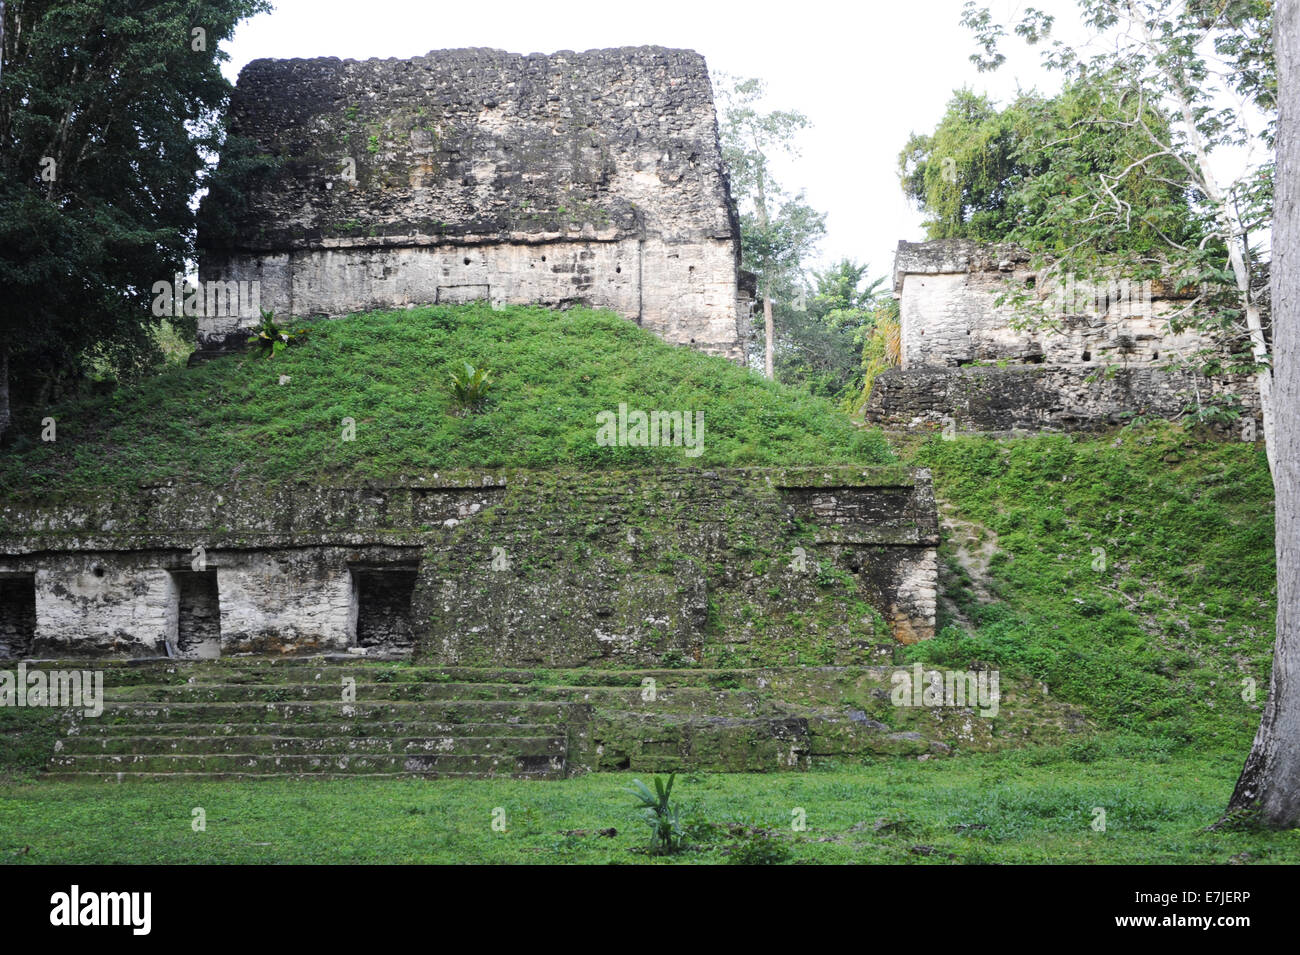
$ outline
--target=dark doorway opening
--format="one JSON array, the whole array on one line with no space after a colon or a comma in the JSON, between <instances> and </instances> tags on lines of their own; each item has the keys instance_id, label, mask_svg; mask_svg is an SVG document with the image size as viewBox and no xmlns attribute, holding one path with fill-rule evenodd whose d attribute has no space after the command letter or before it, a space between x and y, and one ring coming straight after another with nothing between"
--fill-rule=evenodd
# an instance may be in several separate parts
<instances>
[{"instance_id":1,"label":"dark doorway opening","mask_svg":"<svg viewBox=\"0 0 1300 955\"><path fill-rule=\"evenodd\" d=\"M216 570L201 571L173 571L178 595L178 612L175 645L179 656L191 658L215 658L220 656L220 605Z\"/></svg>"},{"instance_id":2,"label":"dark doorway opening","mask_svg":"<svg viewBox=\"0 0 1300 955\"><path fill-rule=\"evenodd\" d=\"M35 582L33 573L0 573L0 658L20 658L29 655L35 635L36 623Z\"/></svg>"},{"instance_id":3,"label":"dark doorway opening","mask_svg":"<svg viewBox=\"0 0 1300 955\"><path fill-rule=\"evenodd\" d=\"M414 644L414 625L412 609L412 600L419 569L415 561L380 565L355 565L351 567L356 614L355 646L407 650Z\"/></svg>"}]
</instances>

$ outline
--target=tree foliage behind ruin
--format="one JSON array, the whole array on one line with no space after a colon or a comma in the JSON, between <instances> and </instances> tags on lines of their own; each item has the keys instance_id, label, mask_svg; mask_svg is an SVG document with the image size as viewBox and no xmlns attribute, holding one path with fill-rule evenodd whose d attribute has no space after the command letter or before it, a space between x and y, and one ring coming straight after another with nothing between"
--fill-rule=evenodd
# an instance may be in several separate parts
<instances>
[{"instance_id":1,"label":"tree foliage behind ruin","mask_svg":"<svg viewBox=\"0 0 1300 955\"><path fill-rule=\"evenodd\" d=\"M1084 80L1067 85L1061 94L1050 98L1030 91L1000 110L989 97L966 90L955 92L940 123L931 134L912 134L899 157L903 192L925 213L927 238L963 238L991 242L1015 242L1037 252L1056 253L1083 246L1097 253L1152 253L1170 241L1182 244L1199 241L1204 229L1196 204L1201 199L1181 185L1177 157L1165 156L1137 164L1153 150L1146 128L1168 137L1168 120L1135 93L1117 93L1113 85Z\"/></svg>"}]
</instances>

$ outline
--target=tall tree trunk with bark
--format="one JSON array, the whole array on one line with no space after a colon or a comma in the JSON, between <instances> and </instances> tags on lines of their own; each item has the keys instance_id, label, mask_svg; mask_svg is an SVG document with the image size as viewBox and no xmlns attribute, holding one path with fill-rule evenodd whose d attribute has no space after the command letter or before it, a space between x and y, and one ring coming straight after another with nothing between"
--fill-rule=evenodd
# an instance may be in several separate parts
<instances>
[{"instance_id":1,"label":"tall tree trunk with bark","mask_svg":"<svg viewBox=\"0 0 1300 955\"><path fill-rule=\"evenodd\" d=\"M774 380L774 350L775 332L771 297L765 294L763 303L764 311L765 335L765 377L770 380Z\"/></svg>"},{"instance_id":2,"label":"tall tree trunk with bark","mask_svg":"<svg viewBox=\"0 0 1300 955\"><path fill-rule=\"evenodd\" d=\"M774 352L775 334L771 295L771 274L764 274L762 290L765 333L765 377L769 380L774 380ZM757 171L755 208L760 228L765 231L769 228L769 218L766 205L766 191L763 171L761 168ZM757 141L754 148L759 149Z\"/></svg>"},{"instance_id":3,"label":"tall tree trunk with bark","mask_svg":"<svg viewBox=\"0 0 1300 955\"><path fill-rule=\"evenodd\" d=\"M1274 36L1278 73L1279 117L1273 227L1271 281L1273 328L1274 435L1275 447L1273 477L1276 496L1277 622L1271 685L1259 729L1229 804L1229 814L1271 828L1300 827L1300 0L1282 0L1275 8Z\"/></svg>"},{"instance_id":4,"label":"tall tree trunk with bark","mask_svg":"<svg viewBox=\"0 0 1300 955\"><path fill-rule=\"evenodd\" d=\"M10 397L9 374L9 357L7 348L0 344L0 440L11 425L12 418Z\"/></svg>"}]
</instances>

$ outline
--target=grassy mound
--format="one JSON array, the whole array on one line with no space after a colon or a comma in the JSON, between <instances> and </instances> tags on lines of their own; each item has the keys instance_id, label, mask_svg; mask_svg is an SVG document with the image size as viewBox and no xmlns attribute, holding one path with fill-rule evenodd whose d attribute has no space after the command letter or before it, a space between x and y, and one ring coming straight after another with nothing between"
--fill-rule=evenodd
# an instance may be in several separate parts
<instances>
[{"instance_id":1,"label":"grassy mound","mask_svg":"<svg viewBox=\"0 0 1300 955\"><path fill-rule=\"evenodd\" d=\"M1103 726L1148 741L1140 748L1230 750L1244 757L1259 721L1268 686L1275 608L1272 487L1262 446L1201 439L1177 426L1163 423L1100 438L1048 436L1010 441L973 438L932 441L918 449L918 462L934 468L937 495L951 527L944 550L949 579L942 588L953 601L945 626L934 640L911 651L918 658L962 668L976 661L1039 679L1053 695L1080 705ZM972 553L989 555L987 567L965 558Z\"/></svg>"},{"instance_id":2,"label":"grassy mound","mask_svg":"<svg viewBox=\"0 0 1300 955\"><path fill-rule=\"evenodd\" d=\"M17 423L15 445L0 458L0 491L179 480L213 484L239 479L384 480L438 468L600 468L654 466L700 467L890 462L893 456L878 432L861 432L829 403L775 384L726 361L667 343L609 312L472 305L371 313L312 324L308 337L270 360L246 356L223 357L193 369L178 369L108 396L71 402ZM598 412L616 411L621 402L634 410L704 412L703 452L688 458L681 447L603 447L596 441ZM457 415L448 374L466 361L492 370L495 383L482 413ZM42 443L40 418L55 418L57 441ZM344 440L344 418L355 421L355 440Z\"/></svg>"}]
</instances>

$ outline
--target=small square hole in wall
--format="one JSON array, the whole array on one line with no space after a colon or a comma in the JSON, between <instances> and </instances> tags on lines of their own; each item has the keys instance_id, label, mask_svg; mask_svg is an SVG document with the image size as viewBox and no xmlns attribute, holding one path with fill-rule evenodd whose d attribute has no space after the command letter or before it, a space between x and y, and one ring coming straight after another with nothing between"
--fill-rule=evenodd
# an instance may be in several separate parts
<instances>
[{"instance_id":1,"label":"small square hole in wall","mask_svg":"<svg viewBox=\"0 0 1300 955\"><path fill-rule=\"evenodd\" d=\"M178 597L177 629L172 642L179 655L184 658L210 659L220 657L220 603L216 569L203 571L172 571Z\"/></svg>"},{"instance_id":2,"label":"small square hole in wall","mask_svg":"<svg viewBox=\"0 0 1300 955\"><path fill-rule=\"evenodd\" d=\"M28 655L35 636L36 620L35 589L35 575L31 573L0 573L0 658L20 658Z\"/></svg>"},{"instance_id":3,"label":"small square hole in wall","mask_svg":"<svg viewBox=\"0 0 1300 955\"><path fill-rule=\"evenodd\" d=\"M356 629L354 645L361 647L408 649L414 644L412 600L418 575L418 565L414 562L403 562L387 565L355 565L351 569L356 616Z\"/></svg>"}]
</instances>

